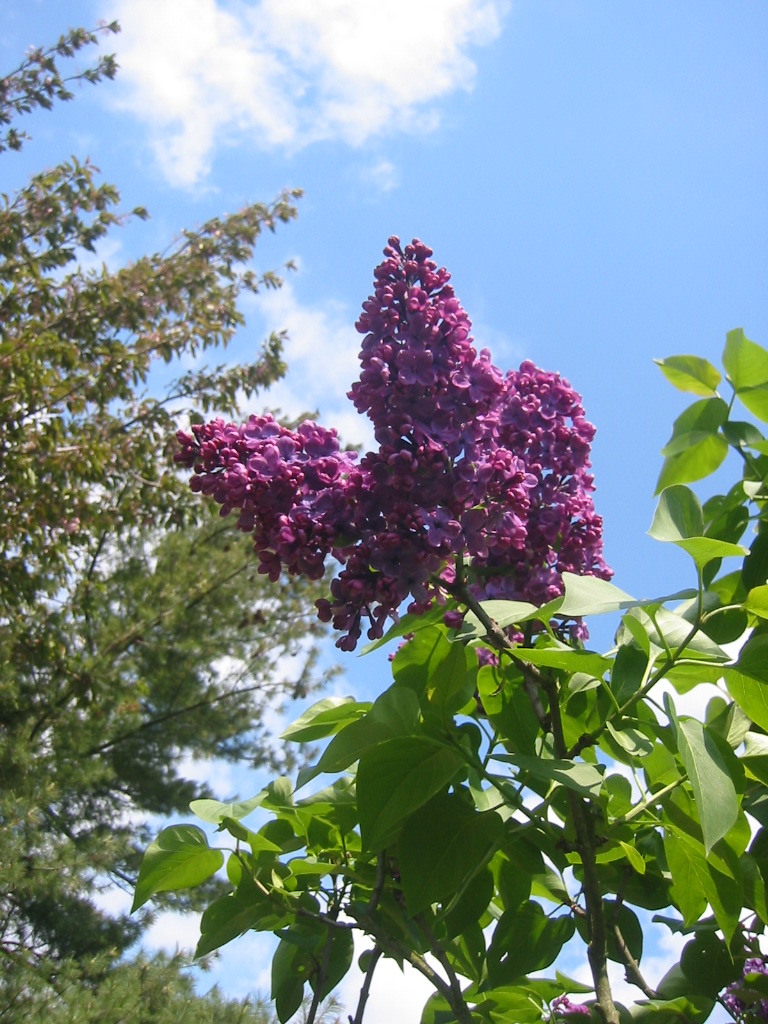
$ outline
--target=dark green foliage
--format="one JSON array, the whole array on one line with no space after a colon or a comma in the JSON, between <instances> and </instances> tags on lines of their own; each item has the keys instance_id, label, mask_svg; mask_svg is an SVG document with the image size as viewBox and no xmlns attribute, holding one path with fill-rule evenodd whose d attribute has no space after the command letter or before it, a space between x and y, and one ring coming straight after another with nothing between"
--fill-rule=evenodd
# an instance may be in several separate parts
<instances>
[{"instance_id":1,"label":"dark green foliage","mask_svg":"<svg viewBox=\"0 0 768 1024\"><path fill-rule=\"evenodd\" d=\"M248 543L230 523L204 510L173 466L175 424L215 409L228 416L282 374L281 337L271 336L248 365L211 369L197 360L202 352L224 348L244 319L237 306L242 293L281 285L276 274L252 269L253 250L262 232L295 217L295 192L183 232L164 253L147 256L117 270L83 269L78 259L125 220L115 188L99 182L95 168L72 159L38 175L0 206L0 696L0 1020L178 1020L199 1020L264 1020L263 1013L213 999L198 1007L177 963L114 963L140 936L147 917L130 920L100 911L93 900L108 883L133 884L145 838L138 823L145 815L182 813L208 790L185 778L184 759L225 758L255 765L286 762L262 728L262 713L285 698L303 696L324 677L316 668L318 627L312 607L323 586L294 579L267 593ZM0 123L9 126L1 148L17 149L25 136L12 125L16 115L72 97L59 64L98 36L76 29L46 53L35 51L1 83ZM72 77L93 81L115 74L114 59L107 57ZM121 1018L119 1004L130 996L135 1010ZM109 993L115 1010L97 1009ZM176 907L201 901L172 897Z\"/></svg>"}]
</instances>

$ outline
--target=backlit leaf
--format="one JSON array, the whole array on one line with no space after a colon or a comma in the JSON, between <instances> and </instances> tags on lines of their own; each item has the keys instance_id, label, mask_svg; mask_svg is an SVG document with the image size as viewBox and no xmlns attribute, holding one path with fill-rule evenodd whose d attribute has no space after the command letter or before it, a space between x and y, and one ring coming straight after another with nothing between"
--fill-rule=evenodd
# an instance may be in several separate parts
<instances>
[{"instance_id":1,"label":"backlit leaf","mask_svg":"<svg viewBox=\"0 0 768 1024\"><path fill-rule=\"evenodd\" d=\"M739 328L728 332L723 357L723 363L730 381L740 399L749 411L763 421L768 420L768 352L744 336L743 329Z\"/></svg>"},{"instance_id":2,"label":"backlit leaf","mask_svg":"<svg viewBox=\"0 0 768 1024\"><path fill-rule=\"evenodd\" d=\"M315 768L300 772L298 785L303 785L320 772L331 772L340 771L352 765L368 749L385 740L409 734L418 728L419 702L414 692L406 687L392 686L379 696L365 716L349 723L335 735L324 752Z\"/></svg>"},{"instance_id":3,"label":"backlit leaf","mask_svg":"<svg viewBox=\"0 0 768 1024\"><path fill-rule=\"evenodd\" d=\"M722 673L729 691L734 699L749 718L763 729L768 731L768 635L759 635L750 639L745 645L735 666L724 668Z\"/></svg>"},{"instance_id":4,"label":"backlit leaf","mask_svg":"<svg viewBox=\"0 0 768 1024\"><path fill-rule=\"evenodd\" d=\"M282 733L281 738L299 742L309 742L332 735L350 721L360 717L371 708L370 702L357 703L353 697L335 697L331 696L318 702L308 709Z\"/></svg>"},{"instance_id":5,"label":"backlit leaf","mask_svg":"<svg viewBox=\"0 0 768 1024\"><path fill-rule=\"evenodd\" d=\"M628 594L607 581L595 576L580 576L567 572L562 573L565 589L564 597L557 612L558 615L573 617L607 613L627 608L635 604L635 600Z\"/></svg>"},{"instance_id":6,"label":"backlit leaf","mask_svg":"<svg viewBox=\"0 0 768 1024\"><path fill-rule=\"evenodd\" d=\"M660 495L651 526L648 532L650 536L659 541L673 542L690 537L701 537L704 532L704 522L701 504L695 494L686 486L679 484L665 488Z\"/></svg>"},{"instance_id":7,"label":"backlit leaf","mask_svg":"<svg viewBox=\"0 0 768 1024\"><path fill-rule=\"evenodd\" d=\"M200 926L201 933L195 953L196 957L205 956L251 929L273 931L286 924L287 916L260 891L246 872L241 872L237 889L211 903L202 915Z\"/></svg>"},{"instance_id":8,"label":"backlit leaf","mask_svg":"<svg viewBox=\"0 0 768 1024\"><path fill-rule=\"evenodd\" d=\"M604 777L601 770L604 766L596 766L582 762L548 759L519 754L510 755L494 754L492 759L517 765L520 771L529 773L537 779L554 782L565 786L583 796L597 798L603 786Z\"/></svg>"},{"instance_id":9,"label":"backlit leaf","mask_svg":"<svg viewBox=\"0 0 768 1024\"><path fill-rule=\"evenodd\" d=\"M457 750L420 737L406 737L384 741L363 754L357 771L357 789L362 841L366 849L379 849L392 841L404 820L451 781L463 764L463 757Z\"/></svg>"},{"instance_id":10,"label":"backlit leaf","mask_svg":"<svg viewBox=\"0 0 768 1024\"><path fill-rule=\"evenodd\" d=\"M712 909L719 925L729 942L735 931L741 906L741 886L735 879L717 870L708 864L703 845L691 837L666 826L664 838L664 849L673 881L672 895L687 925L695 923L704 911L708 902Z\"/></svg>"},{"instance_id":11,"label":"backlit leaf","mask_svg":"<svg viewBox=\"0 0 768 1024\"><path fill-rule=\"evenodd\" d=\"M705 396L714 395L721 378L719 371L705 359L694 355L679 355L654 360L668 380L679 390Z\"/></svg>"},{"instance_id":12,"label":"backlit leaf","mask_svg":"<svg viewBox=\"0 0 768 1024\"><path fill-rule=\"evenodd\" d=\"M223 802L211 799L203 799L191 801L189 806L191 811L202 820L210 823L217 824L227 817L239 820L247 816L264 801L267 795L266 789L248 800L233 802Z\"/></svg>"},{"instance_id":13,"label":"backlit leaf","mask_svg":"<svg viewBox=\"0 0 768 1024\"><path fill-rule=\"evenodd\" d=\"M519 907L505 911L495 928L487 956L488 975L491 985L504 984L546 967L553 963L564 944L574 934L574 921L570 915L551 918L546 916L540 904L534 901L528 901Z\"/></svg>"},{"instance_id":14,"label":"backlit leaf","mask_svg":"<svg viewBox=\"0 0 768 1024\"><path fill-rule=\"evenodd\" d=\"M147 849L143 857L136 886L132 912L139 908L153 895L160 892L191 888L204 882L223 866L224 856L221 850L211 849L203 829L193 825L175 825L164 829Z\"/></svg>"},{"instance_id":15,"label":"backlit leaf","mask_svg":"<svg viewBox=\"0 0 768 1024\"><path fill-rule=\"evenodd\" d=\"M682 719L677 724L678 748L692 786L703 834L706 853L710 851L716 842L726 834L735 823L738 815L738 799L731 772L735 766L727 764L724 750L719 747L709 732L700 722L693 719Z\"/></svg>"},{"instance_id":16,"label":"backlit leaf","mask_svg":"<svg viewBox=\"0 0 768 1024\"><path fill-rule=\"evenodd\" d=\"M762 618L768 618L768 585L761 585L750 590L743 604L745 610Z\"/></svg>"},{"instance_id":17,"label":"backlit leaf","mask_svg":"<svg viewBox=\"0 0 768 1024\"><path fill-rule=\"evenodd\" d=\"M527 602L494 600L480 603L482 609L501 629L523 622L539 613L539 609ZM456 635L463 638L467 637L484 636L487 631L473 612L469 611L465 616L461 626Z\"/></svg>"},{"instance_id":18,"label":"backlit leaf","mask_svg":"<svg viewBox=\"0 0 768 1024\"><path fill-rule=\"evenodd\" d=\"M485 862L494 844L504 831L501 818L493 811L479 813L456 794L437 794L405 822L398 842L400 873L408 912L413 916L436 902L450 900Z\"/></svg>"},{"instance_id":19,"label":"backlit leaf","mask_svg":"<svg viewBox=\"0 0 768 1024\"><path fill-rule=\"evenodd\" d=\"M474 672L469 670L467 662L470 655L476 664L476 658L473 652L460 643L452 643L447 655L430 675L427 687L427 695L430 705L446 716L452 716L469 702L476 690L476 666Z\"/></svg>"}]
</instances>

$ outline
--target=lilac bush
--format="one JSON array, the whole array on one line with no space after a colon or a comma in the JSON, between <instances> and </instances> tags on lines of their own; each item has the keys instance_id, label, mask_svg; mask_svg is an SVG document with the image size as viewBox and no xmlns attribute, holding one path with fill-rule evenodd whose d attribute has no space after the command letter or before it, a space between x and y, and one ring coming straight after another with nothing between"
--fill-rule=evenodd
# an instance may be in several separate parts
<instances>
[{"instance_id":1,"label":"lilac bush","mask_svg":"<svg viewBox=\"0 0 768 1024\"><path fill-rule=\"evenodd\" d=\"M261 570L275 581L283 571L319 578L330 555L343 567L330 583L330 599L318 602L318 616L341 632L338 647L353 650L366 623L368 638L378 638L405 600L415 613L450 594L457 558L467 567L475 598L525 599L540 605L562 594L562 572L611 577L602 555L602 521L593 508L589 455L594 429L585 419L580 397L560 375L542 371L529 361L505 375L491 362L490 352L473 347L470 321L449 283L450 275L431 260L432 251L417 239L404 247L392 236L374 275L374 293L364 304L357 328L364 336L360 355L361 373L348 394L358 411L371 419L378 448L362 457L340 450L337 433L308 421L291 431L268 416L253 416L241 427L216 420L179 433L178 462L194 469L191 486L219 502L222 516L237 510L239 529L253 534Z\"/></svg>"}]
</instances>

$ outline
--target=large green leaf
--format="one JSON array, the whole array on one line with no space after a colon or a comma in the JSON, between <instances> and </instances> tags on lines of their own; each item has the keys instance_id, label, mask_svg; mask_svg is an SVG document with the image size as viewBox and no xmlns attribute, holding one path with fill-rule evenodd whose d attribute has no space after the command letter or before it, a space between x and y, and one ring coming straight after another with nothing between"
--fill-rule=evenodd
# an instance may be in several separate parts
<instances>
[{"instance_id":1,"label":"large green leaf","mask_svg":"<svg viewBox=\"0 0 768 1024\"><path fill-rule=\"evenodd\" d=\"M729 943L736 930L741 909L741 884L730 875L716 869L708 863L703 845L692 837L667 825L664 836L664 849L673 881L672 896L683 916L686 925L694 924L705 910L707 903L711 906L719 926Z\"/></svg>"},{"instance_id":2,"label":"large green leaf","mask_svg":"<svg viewBox=\"0 0 768 1024\"><path fill-rule=\"evenodd\" d=\"M400 687L411 688L420 700L429 678L435 668L449 655L451 644L445 630L434 626L428 626L418 632L398 649L393 659L392 670L395 683Z\"/></svg>"},{"instance_id":3,"label":"large green leaf","mask_svg":"<svg viewBox=\"0 0 768 1024\"><path fill-rule=\"evenodd\" d=\"M693 719L684 719L677 722L678 750L692 786L704 840L705 851L709 853L715 843L727 833L735 823L738 815L739 803L731 772L738 766L727 763L726 748L720 748L711 734L701 723Z\"/></svg>"},{"instance_id":4,"label":"large green leaf","mask_svg":"<svg viewBox=\"0 0 768 1024\"><path fill-rule=\"evenodd\" d=\"M663 454L675 454L685 446L685 442L692 435L698 435L714 433L728 420L728 404L718 396L700 400L691 404L674 420L672 434L670 440L663 450Z\"/></svg>"},{"instance_id":5,"label":"large green leaf","mask_svg":"<svg viewBox=\"0 0 768 1024\"><path fill-rule=\"evenodd\" d=\"M768 923L768 895L764 874L768 874L765 855L758 857L749 852L742 855L741 860L742 877L744 888L744 905L754 910L764 925Z\"/></svg>"},{"instance_id":6,"label":"large green leaf","mask_svg":"<svg viewBox=\"0 0 768 1024\"><path fill-rule=\"evenodd\" d=\"M492 759L517 765L521 772L526 772L538 779L556 783L574 791L580 795L596 799L599 795L603 785L604 778L603 774L604 766L600 765L596 766L582 762L548 759L516 753L512 755L494 754Z\"/></svg>"},{"instance_id":7,"label":"large green leaf","mask_svg":"<svg viewBox=\"0 0 768 1024\"><path fill-rule=\"evenodd\" d=\"M435 992L428 999L424 1006L420 1020L420 1024L446 1024L456 1018L450 1008L450 1004L441 996L439 992Z\"/></svg>"},{"instance_id":8,"label":"large green leaf","mask_svg":"<svg viewBox=\"0 0 768 1024\"><path fill-rule=\"evenodd\" d=\"M214 901L203 913L200 925L201 934L195 953L196 958L205 956L251 929L273 931L283 926L290 918L257 887L247 872L242 871L236 890Z\"/></svg>"},{"instance_id":9,"label":"large green leaf","mask_svg":"<svg viewBox=\"0 0 768 1024\"><path fill-rule=\"evenodd\" d=\"M319 998L324 999L337 987L347 973L352 963L354 951L353 931L349 929L332 928L330 952L322 979L315 974L310 979L310 983L314 992L318 992Z\"/></svg>"},{"instance_id":10,"label":"large green leaf","mask_svg":"<svg viewBox=\"0 0 768 1024\"><path fill-rule=\"evenodd\" d=\"M623 706L641 687L645 679L649 660L646 652L631 644L622 644L617 651L611 671L610 687L619 706ZM631 621L638 622L637 618Z\"/></svg>"},{"instance_id":11,"label":"large green leaf","mask_svg":"<svg viewBox=\"0 0 768 1024\"><path fill-rule=\"evenodd\" d=\"M444 717L451 717L470 701L476 689L477 659L473 651L460 643L452 643L447 655L430 674L427 686L427 698L431 707L436 710ZM474 670L467 664L470 658L474 663Z\"/></svg>"},{"instance_id":12,"label":"large green leaf","mask_svg":"<svg viewBox=\"0 0 768 1024\"><path fill-rule=\"evenodd\" d=\"M532 986L521 984L495 986L489 989L484 987L482 993L482 999L476 1004L477 1020L490 1021L496 1024L503 1022L513 1021L517 1024L539 1024L545 1017L544 1000ZM453 1013L442 1018L436 1016L430 1019L422 1018L421 1024L454 1024L456 1017ZM561 987L559 994L563 992Z\"/></svg>"},{"instance_id":13,"label":"large green leaf","mask_svg":"<svg viewBox=\"0 0 768 1024\"><path fill-rule=\"evenodd\" d=\"M461 753L453 748L422 737L405 737L387 740L368 750L361 756L357 774L357 791L362 841L366 849L381 849L393 840L404 820L442 789L452 780L464 763Z\"/></svg>"},{"instance_id":14,"label":"large green leaf","mask_svg":"<svg viewBox=\"0 0 768 1024\"><path fill-rule=\"evenodd\" d=\"M672 485L688 483L702 478L713 472L724 460L728 451L728 441L718 432L728 416L728 406L719 398L708 398L695 403L683 412L674 423L672 437L662 451L665 459L656 489L657 494Z\"/></svg>"},{"instance_id":15,"label":"large green leaf","mask_svg":"<svg viewBox=\"0 0 768 1024\"><path fill-rule=\"evenodd\" d=\"M693 939L687 943L682 952L680 966L691 987L690 992L714 998L730 982L734 981L740 973L739 967L735 963L726 944L711 930L698 932Z\"/></svg>"},{"instance_id":16,"label":"large green leaf","mask_svg":"<svg viewBox=\"0 0 768 1024\"><path fill-rule=\"evenodd\" d=\"M664 652L667 648L674 653L678 652L690 660L698 660L725 663L731 660L730 656L701 630L693 632L692 623L683 616L662 607L657 609L652 618L642 607L632 608L625 618L634 617L639 620L651 644L657 649L657 653Z\"/></svg>"},{"instance_id":17,"label":"large green leaf","mask_svg":"<svg viewBox=\"0 0 768 1024\"><path fill-rule=\"evenodd\" d=\"M763 733L748 731L744 738L744 753L740 761L750 773L768 787L768 737Z\"/></svg>"},{"instance_id":18,"label":"large green leaf","mask_svg":"<svg viewBox=\"0 0 768 1024\"><path fill-rule=\"evenodd\" d=\"M371 708L370 702L356 702L353 697L335 697L331 696L321 700L308 709L282 733L281 738L299 742L309 742L335 734L350 721L360 717Z\"/></svg>"},{"instance_id":19,"label":"large green leaf","mask_svg":"<svg viewBox=\"0 0 768 1024\"><path fill-rule=\"evenodd\" d=\"M570 915L552 918L548 917L538 902L529 901L516 908L506 910L496 925L487 956L489 982L491 986L507 984L532 972L546 967L553 963L565 942L571 938L574 932L574 921Z\"/></svg>"},{"instance_id":20,"label":"large green leaf","mask_svg":"<svg viewBox=\"0 0 768 1024\"><path fill-rule=\"evenodd\" d=\"M761 618L768 619L768 585L761 585L751 589L748 593L746 599L743 604L743 608L747 611Z\"/></svg>"},{"instance_id":21,"label":"large green leaf","mask_svg":"<svg viewBox=\"0 0 768 1024\"><path fill-rule=\"evenodd\" d=\"M722 426L722 431L729 444L738 449L752 448L765 454L766 439L763 434L754 424L747 421L735 421L730 419Z\"/></svg>"},{"instance_id":22,"label":"large green leaf","mask_svg":"<svg viewBox=\"0 0 768 1024\"><path fill-rule=\"evenodd\" d=\"M205 881L224 865L223 851L209 848L206 834L197 826L184 824L171 826L163 830L147 849L142 860L133 901L132 912L142 906L152 895L164 891L172 891L194 887Z\"/></svg>"},{"instance_id":23,"label":"large green leaf","mask_svg":"<svg viewBox=\"0 0 768 1024\"><path fill-rule=\"evenodd\" d=\"M600 680L612 666L612 659L590 651L573 649L564 645L564 647L518 648L515 653L520 660L538 666L555 668L571 673L585 673Z\"/></svg>"},{"instance_id":24,"label":"large green leaf","mask_svg":"<svg viewBox=\"0 0 768 1024\"><path fill-rule=\"evenodd\" d=\"M681 484L666 487L661 494L648 535L660 541L675 543L692 557L699 568L716 559L733 556L745 557L748 550L734 543L713 536L704 536L704 516L698 499L689 488Z\"/></svg>"},{"instance_id":25,"label":"large green leaf","mask_svg":"<svg viewBox=\"0 0 768 1024\"><path fill-rule=\"evenodd\" d=\"M485 944L478 923L484 916L494 895L494 878L490 867L486 866L465 882L458 891L457 896L448 903L440 915L441 922L447 936L468 942L477 940L477 950L484 962ZM530 892L526 892L523 898L527 898ZM479 937L475 928L480 931Z\"/></svg>"},{"instance_id":26,"label":"large green leaf","mask_svg":"<svg viewBox=\"0 0 768 1024\"><path fill-rule=\"evenodd\" d=\"M379 696L366 715L349 723L335 735L315 767L300 770L298 782L299 788L321 772L337 772L345 769L359 759L364 752L382 741L411 734L419 729L419 701L414 692L406 687L392 686Z\"/></svg>"},{"instance_id":27,"label":"large green leaf","mask_svg":"<svg viewBox=\"0 0 768 1024\"><path fill-rule=\"evenodd\" d=\"M408 613L400 617L381 638L375 640L363 647L361 654L367 654L387 644L390 640L416 633L431 625L437 625L441 624L447 611L455 607L455 602L449 602L444 605L437 605L426 611L418 614Z\"/></svg>"},{"instance_id":28,"label":"large green leaf","mask_svg":"<svg viewBox=\"0 0 768 1024\"><path fill-rule=\"evenodd\" d=\"M696 537L677 541L676 545L688 553L694 561L699 569L717 559L728 557L736 557L743 558L749 550L741 545L709 537Z\"/></svg>"},{"instance_id":29,"label":"large green leaf","mask_svg":"<svg viewBox=\"0 0 768 1024\"><path fill-rule=\"evenodd\" d=\"M652 751L654 745L652 740L640 730L631 719L623 719L625 720L605 723L606 731L615 745L614 753L621 762L629 764L639 764L638 759L644 757Z\"/></svg>"},{"instance_id":30,"label":"large green leaf","mask_svg":"<svg viewBox=\"0 0 768 1024\"><path fill-rule=\"evenodd\" d=\"M728 332L723 357L723 363L728 377L741 401L750 412L764 422L768 421L768 352L760 346L745 337L743 329L739 328Z\"/></svg>"},{"instance_id":31,"label":"large green leaf","mask_svg":"<svg viewBox=\"0 0 768 1024\"><path fill-rule=\"evenodd\" d=\"M539 609L527 602L513 601L492 600L480 603L482 610L501 628L521 623L539 614ZM486 630L476 615L471 611L466 614L461 626L456 635L463 639L486 635Z\"/></svg>"},{"instance_id":32,"label":"large green leaf","mask_svg":"<svg viewBox=\"0 0 768 1024\"><path fill-rule=\"evenodd\" d=\"M672 542L691 537L701 537L704 532L704 522L701 504L695 494L687 487L681 484L666 487L660 495L651 526L648 532L651 537L660 541Z\"/></svg>"},{"instance_id":33,"label":"large green leaf","mask_svg":"<svg viewBox=\"0 0 768 1024\"><path fill-rule=\"evenodd\" d=\"M281 847L267 839L264 835L253 831L245 827L236 819L225 816L220 820L221 830L225 829L238 840L249 844L254 855L264 852L278 853L282 852Z\"/></svg>"},{"instance_id":34,"label":"large green leaf","mask_svg":"<svg viewBox=\"0 0 768 1024\"><path fill-rule=\"evenodd\" d=\"M438 901L445 903L453 898L484 864L503 831L502 819L493 811L479 813L457 794L439 793L407 819L401 832L398 845L400 872L407 909L413 916Z\"/></svg>"},{"instance_id":35,"label":"large green leaf","mask_svg":"<svg viewBox=\"0 0 768 1024\"><path fill-rule=\"evenodd\" d=\"M677 439L682 449L677 453L668 455L665 459L656 486L655 493L659 493L670 485L697 481L715 472L725 459L728 452L728 445L724 437L718 434L693 434L684 439Z\"/></svg>"},{"instance_id":36,"label":"large green leaf","mask_svg":"<svg viewBox=\"0 0 768 1024\"><path fill-rule=\"evenodd\" d=\"M280 942L272 960L271 975L271 997L274 1001L276 1013L279 1021L284 1024L296 1013L302 1002L305 984L309 976L311 957L310 951L284 937Z\"/></svg>"},{"instance_id":37,"label":"large green leaf","mask_svg":"<svg viewBox=\"0 0 768 1024\"><path fill-rule=\"evenodd\" d=\"M719 371L705 359L694 355L679 355L654 360L668 380L679 390L705 396L714 396L721 379Z\"/></svg>"},{"instance_id":38,"label":"large green leaf","mask_svg":"<svg viewBox=\"0 0 768 1024\"><path fill-rule=\"evenodd\" d=\"M750 719L768 732L768 635L758 635L750 639L742 650L735 666L724 668L722 673L729 691L734 699Z\"/></svg>"},{"instance_id":39,"label":"large green leaf","mask_svg":"<svg viewBox=\"0 0 768 1024\"><path fill-rule=\"evenodd\" d=\"M226 817L239 820L247 816L267 798L267 791L263 790L255 796L245 801L226 802L210 799L203 799L191 801L189 806L191 811L202 820L214 824L218 824Z\"/></svg>"},{"instance_id":40,"label":"large green leaf","mask_svg":"<svg viewBox=\"0 0 768 1024\"><path fill-rule=\"evenodd\" d=\"M535 741L540 730L540 726L525 689L521 686L505 687L497 692L494 691L495 683L494 670L486 665L478 672L478 684L481 700L500 739L508 751L533 754Z\"/></svg>"},{"instance_id":41,"label":"large green leaf","mask_svg":"<svg viewBox=\"0 0 768 1024\"><path fill-rule=\"evenodd\" d=\"M743 567L743 586L748 590L768 583L768 530L763 529L759 531L750 547L750 553L745 560Z\"/></svg>"},{"instance_id":42,"label":"large green leaf","mask_svg":"<svg viewBox=\"0 0 768 1024\"><path fill-rule=\"evenodd\" d=\"M630 607L636 603L631 596L612 584L595 576L580 576L564 571L563 578L565 593L557 611L558 616L577 617L612 612Z\"/></svg>"}]
</instances>

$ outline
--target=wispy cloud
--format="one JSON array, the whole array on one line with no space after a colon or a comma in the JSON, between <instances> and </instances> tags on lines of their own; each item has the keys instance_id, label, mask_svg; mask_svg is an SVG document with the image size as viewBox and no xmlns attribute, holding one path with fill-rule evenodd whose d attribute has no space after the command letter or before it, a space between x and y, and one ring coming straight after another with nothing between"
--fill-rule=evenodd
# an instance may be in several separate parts
<instances>
[{"instance_id":1,"label":"wispy cloud","mask_svg":"<svg viewBox=\"0 0 768 1024\"><path fill-rule=\"evenodd\" d=\"M396 167L390 160L382 159L365 169L362 173L363 179L373 185L376 190L380 192L388 192L398 187L400 180L400 176Z\"/></svg>"},{"instance_id":2,"label":"wispy cloud","mask_svg":"<svg viewBox=\"0 0 768 1024\"><path fill-rule=\"evenodd\" d=\"M437 101L458 89L471 89L476 68L467 51L497 38L508 0L391 0L385 5L349 0L263 0L225 4L210 0L187 0L182 9L174 0L119 0L117 11L124 32L118 43L124 106L149 125L154 150L164 175L173 183L190 188L208 173L214 149L234 138L249 138L262 148L295 150L319 140L336 139L357 147L373 136L400 131L430 131L440 122Z\"/></svg>"},{"instance_id":3,"label":"wispy cloud","mask_svg":"<svg viewBox=\"0 0 768 1024\"><path fill-rule=\"evenodd\" d=\"M260 411L265 404L280 411L287 418L295 418L307 412L317 412L319 423L338 428L342 444L362 444L369 448L374 440L370 420L357 413L347 394L360 369L358 359L361 337L354 328L355 315L342 304L328 300L321 306L302 304L289 281L280 290L265 293L257 299L258 312L268 332L287 329L288 337L284 354L289 369L285 378L255 400L253 411Z\"/></svg>"}]
</instances>

